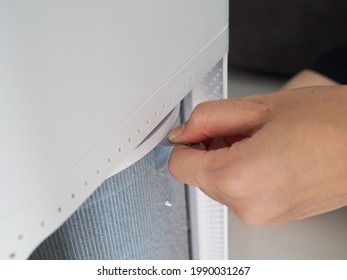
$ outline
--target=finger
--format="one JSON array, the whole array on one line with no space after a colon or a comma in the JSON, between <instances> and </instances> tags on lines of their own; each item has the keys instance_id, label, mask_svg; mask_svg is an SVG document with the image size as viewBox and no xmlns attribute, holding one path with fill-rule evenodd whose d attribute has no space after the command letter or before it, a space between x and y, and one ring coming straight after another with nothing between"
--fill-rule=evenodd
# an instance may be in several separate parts
<instances>
[{"instance_id":1,"label":"finger","mask_svg":"<svg viewBox=\"0 0 347 280\"><path fill-rule=\"evenodd\" d=\"M199 178L199 169L192 168L185 171L186 165L182 166L179 161L181 159L175 157L175 153L184 151L188 152L189 148L187 147L177 147L174 153L174 157L169 160L169 168L170 172L176 180L182 181L191 186L195 186L199 188L199 190L212 199L222 204L226 205L230 208L231 203L228 205L223 194L219 192L219 189L217 185L218 181L213 178L213 172L211 172L211 175L205 179L203 178ZM175 170L181 166L182 170ZM179 174L177 177L174 172L178 172ZM180 156L185 157L183 152ZM201 171L206 174L206 170L204 171L200 170ZM204 152L203 149L199 151ZM210 174L209 171L207 174ZM196 176L196 179L193 177ZM212 179L212 181L208 179ZM195 169L195 173L194 170Z\"/></svg>"},{"instance_id":2,"label":"finger","mask_svg":"<svg viewBox=\"0 0 347 280\"><path fill-rule=\"evenodd\" d=\"M199 104L193 111L191 116L185 124L181 125L172 131L169 136L170 141L174 143L197 143L218 136L248 135L262 124L264 117L269 110L267 106L259 102L256 102L251 99L240 99L234 100L230 99L226 100L211 101Z\"/></svg>"},{"instance_id":3,"label":"finger","mask_svg":"<svg viewBox=\"0 0 347 280\"><path fill-rule=\"evenodd\" d=\"M195 144L194 147L182 146L178 146L173 149L170 155L168 162L168 168L171 175L173 177L177 180L193 186L199 186L199 185L195 177L195 173L197 172L197 163L201 161L204 157L205 151L196 148Z\"/></svg>"},{"instance_id":4,"label":"finger","mask_svg":"<svg viewBox=\"0 0 347 280\"><path fill-rule=\"evenodd\" d=\"M172 150L168 163L168 167L171 175L177 180L193 186L197 186L203 189L213 189L216 182L218 182L218 178L214 178L215 173L221 168L230 165L229 148L223 148L215 150L207 151L185 146L178 146Z\"/></svg>"}]
</instances>

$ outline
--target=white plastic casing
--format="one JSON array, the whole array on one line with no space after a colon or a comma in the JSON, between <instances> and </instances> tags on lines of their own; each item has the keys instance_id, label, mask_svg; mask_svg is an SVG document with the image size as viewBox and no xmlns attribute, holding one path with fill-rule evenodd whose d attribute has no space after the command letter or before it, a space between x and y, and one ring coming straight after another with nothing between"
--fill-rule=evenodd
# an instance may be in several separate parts
<instances>
[{"instance_id":1,"label":"white plastic casing","mask_svg":"<svg viewBox=\"0 0 347 280\"><path fill-rule=\"evenodd\" d=\"M25 1L13 0L0 2L0 128L2 132L0 143L0 259L13 258L27 258L34 248L68 218L81 204L134 150L143 140L217 62L228 52L228 0L149 0L145 1L123 0L114 1L98 0L51 1L41 0Z\"/></svg>"}]
</instances>

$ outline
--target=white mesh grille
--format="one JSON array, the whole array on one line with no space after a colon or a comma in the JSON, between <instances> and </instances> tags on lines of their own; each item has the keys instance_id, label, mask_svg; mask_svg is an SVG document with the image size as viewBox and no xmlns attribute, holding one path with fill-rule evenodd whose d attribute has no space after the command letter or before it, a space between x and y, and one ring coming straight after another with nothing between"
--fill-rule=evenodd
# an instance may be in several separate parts
<instances>
[{"instance_id":1,"label":"white mesh grille","mask_svg":"<svg viewBox=\"0 0 347 280\"><path fill-rule=\"evenodd\" d=\"M219 203L212 200L197 188L189 186L190 212L190 218L192 242L192 249L193 259L227 259L227 208ZM198 104L204 101L222 99L226 90L223 78L225 75L226 68L223 64L223 60L221 60L202 80L192 91L190 95L183 101L185 119L188 118L193 108Z\"/></svg>"}]
</instances>

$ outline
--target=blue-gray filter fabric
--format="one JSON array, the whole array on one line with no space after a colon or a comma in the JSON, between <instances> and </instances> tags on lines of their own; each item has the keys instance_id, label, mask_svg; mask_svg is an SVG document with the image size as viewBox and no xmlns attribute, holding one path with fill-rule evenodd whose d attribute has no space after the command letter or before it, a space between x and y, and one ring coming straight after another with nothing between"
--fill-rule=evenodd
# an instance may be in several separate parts
<instances>
[{"instance_id":1,"label":"blue-gray filter fabric","mask_svg":"<svg viewBox=\"0 0 347 280\"><path fill-rule=\"evenodd\" d=\"M55 232L42 243L31 255L29 259L189 259L187 209L184 185L173 180L168 173L167 164L170 148L157 147L143 158L125 170L106 180L72 216Z\"/></svg>"}]
</instances>

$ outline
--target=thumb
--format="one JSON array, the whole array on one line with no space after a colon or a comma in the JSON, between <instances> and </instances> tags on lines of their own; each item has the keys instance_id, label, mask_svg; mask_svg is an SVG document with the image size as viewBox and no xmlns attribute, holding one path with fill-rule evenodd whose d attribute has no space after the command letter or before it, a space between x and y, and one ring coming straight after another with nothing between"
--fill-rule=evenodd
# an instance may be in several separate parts
<instances>
[{"instance_id":1,"label":"thumb","mask_svg":"<svg viewBox=\"0 0 347 280\"><path fill-rule=\"evenodd\" d=\"M171 176L177 180L193 186L198 186L205 192L213 191L218 179L216 176L219 170L223 169L231 164L232 155L229 147L208 151L196 148L197 144L190 147L186 146L177 146L172 151L168 163L168 168Z\"/></svg>"},{"instance_id":2,"label":"thumb","mask_svg":"<svg viewBox=\"0 0 347 280\"><path fill-rule=\"evenodd\" d=\"M249 135L263 124L264 118L269 110L266 105L250 98L245 98L241 99L231 99L205 102L196 106L187 122L175 128L169 135L169 140L174 143L198 143L210 138L214 138L218 136L226 136Z\"/></svg>"}]
</instances>

